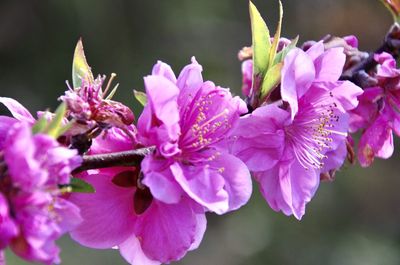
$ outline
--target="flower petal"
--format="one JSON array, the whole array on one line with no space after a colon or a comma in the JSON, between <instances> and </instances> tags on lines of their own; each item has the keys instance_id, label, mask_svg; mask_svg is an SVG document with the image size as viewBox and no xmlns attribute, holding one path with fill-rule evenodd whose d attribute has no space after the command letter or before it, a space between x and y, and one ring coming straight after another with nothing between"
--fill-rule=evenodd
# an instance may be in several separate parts
<instances>
[{"instance_id":1,"label":"flower petal","mask_svg":"<svg viewBox=\"0 0 400 265\"><path fill-rule=\"evenodd\" d=\"M170 169L168 165L168 161L162 160L158 160L153 156L146 156L141 164L141 169L144 175L143 182L150 190L153 197L165 203L178 203L183 195L183 190L175 180Z\"/></svg>"},{"instance_id":2,"label":"flower petal","mask_svg":"<svg viewBox=\"0 0 400 265\"><path fill-rule=\"evenodd\" d=\"M132 236L118 246L121 254L125 259L127 262L133 265L157 265L161 264L161 262L152 260L145 255L141 247L139 239L135 236Z\"/></svg>"},{"instance_id":3,"label":"flower petal","mask_svg":"<svg viewBox=\"0 0 400 265\"><path fill-rule=\"evenodd\" d=\"M81 210L81 214L83 218L83 222L74 230L71 233L72 238L84 246L95 248L110 248L120 244L133 234L136 217L134 213L133 204L133 200L134 188L122 188L117 186L112 183L112 175L105 175L101 174L92 174L83 178L88 182L97 190L94 194L72 193L69 200L78 206ZM116 175L120 170L115 170Z\"/></svg>"},{"instance_id":4,"label":"flower petal","mask_svg":"<svg viewBox=\"0 0 400 265\"><path fill-rule=\"evenodd\" d=\"M35 120L28 110L18 102L15 100L11 98L4 97L0 97L0 103L4 104L15 118L18 120L27 122L31 124L35 122Z\"/></svg>"},{"instance_id":5,"label":"flower petal","mask_svg":"<svg viewBox=\"0 0 400 265\"><path fill-rule=\"evenodd\" d=\"M336 82L340 77L342 73L344 64L345 64L346 57L343 51L343 48L331 48L326 51L315 60L314 62L316 73L316 77L315 81Z\"/></svg>"},{"instance_id":6,"label":"flower petal","mask_svg":"<svg viewBox=\"0 0 400 265\"><path fill-rule=\"evenodd\" d=\"M297 48L293 48L287 55L284 60L284 64L282 70L281 93L282 99L288 102L291 108L291 114L292 120L298 110L298 100L309 88L311 84L315 77L315 70L313 62L310 58L305 52Z\"/></svg>"},{"instance_id":7,"label":"flower petal","mask_svg":"<svg viewBox=\"0 0 400 265\"><path fill-rule=\"evenodd\" d=\"M197 226L198 219L190 204L194 203L186 199L177 204L165 204L161 202L154 201L149 209L145 212L136 225L136 235L140 239L142 249L146 256L153 260L159 261L163 263L168 263L182 258L199 236L195 234L199 232Z\"/></svg>"},{"instance_id":8,"label":"flower petal","mask_svg":"<svg viewBox=\"0 0 400 265\"><path fill-rule=\"evenodd\" d=\"M229 210L229 196L226 190L224 190L225 180L216 169L214 170L207 166L197 166L185 165L177 163L173 163L170 167L175 179L186 193L195 201L212 211L218 214L222 214Z\"/></svg>"},{"instance_id":9,"label":"flower petal","mask_svg":"<svg viewBox=\"0 0 400 265\"><path fill-rule=\"evenodd\" d=\"M247 203L250 198L252 191L252 183L250 173L245 164L239 159L232 155L227 154L223 154L209 164L212 166L220 168L222 172L221 174L225 180L225 186L224 188L227 192L229 196L229 211L235 210Z\"/></svg>"},{"instance_id":10,"label":"flower petal","mask_svg":"<svg viewBox=\"0 0 400 265\"><path fill-rule=\"evenodd\" d=\"M177 80L175 75L173 71L169 65L161 61L158 61L157 64L154 65L152 71L152 75L157 75L162 76L166 78L172 82L172 83L176 84Z\"/></svg>"}]
</instances>

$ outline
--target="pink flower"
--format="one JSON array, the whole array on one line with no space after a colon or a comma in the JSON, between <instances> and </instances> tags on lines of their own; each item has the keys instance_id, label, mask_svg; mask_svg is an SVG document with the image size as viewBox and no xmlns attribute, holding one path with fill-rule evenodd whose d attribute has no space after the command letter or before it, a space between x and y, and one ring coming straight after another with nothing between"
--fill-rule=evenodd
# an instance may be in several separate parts
<instances>
[{"instance_id":1,"label":"pink flower","mask_svg":"<svg viewBox=\"0 0 400 265\"><path fill-rule=\"evenodd\" d=\"M271 207L277 211L281 211L287 215L293 214L299 220L304 214L306 205L314 195L318 187L321 173L340 167L346 156L345 140L348 128L348 116L347 111L356 107L358 103L357 98L362 92L360 88L349 82L338 81L345 61L345 56L342 48L334 48L325 51L322 42L318 42L306 52L296 48L289 52L284 61L284 66L282 70L281 91L282 105L280 101L258 108L252 113L243 117L233 133L233 141L232 152L244 161L255 176L261 187L261 192Z\"/></svg>"},{"instance_id":2,"label":"pink flower","mask_svg":"<svg viewBox=\"0 0 400 265\"><path fill-rule=\"evenodd\" d=\"M193 63L185 67L177 79L169 66L160 62L154 66L152 75L145 77L145 83L148 102L138 122L138 143L134 142L119 129L110 130L105 138L100 137L95 139L90 153L106 153L115 151L130 150L139 146L155 146L155 152L145 157L139 168L114 168L88 171L80 176L93 185L96 190L95 195L73 194L70 199L81 208L84 221L72 234L73 238L83 245L95 248L109 248L118 246L122 256L132 264L154 264L167 263L181 259L188 251L198 248L206 228L205 212L209 210L221 214L238 208L249 200L251 189L251 179L246 166L237 158L226 153L220 146L220 142L246 109L243 102L238 98L233 98L228 90L216 86L211 82L202 82L201 67L193 58Z\"/></svg>"},{"instance_id":3,"label":"pink flower","mask_svg":"<svg viewBox=\"0 0 400 265\"><path fill-rule=\"evenodd\" d=\"M183 195L187 195L199 204L211 211L221 214L238 208L248 201L251 191L251 179L245 165L237 158L227 153L219 145L236 122L241 114L247 111L245 104L240 98L231 96L229 90L216 86L210 81L204 82L201 74L202 68L193 58L192 63L184 68L177 79L169 66L159 61L154 67L152 75L145 77L145 81L148 103L138 121L138 129L141 142L146 146L155 145L157 150L153 155L146 157L142 163L142 170L144 174L143 183L150 188L152 195L159 200L168 203L177 203Z\"/></svg>"},{"instance_id":4,"label":"pink flower","mask_svg":"<svg viewBox=\"0 0 400 265\"><path fill-rule=\"evenodd\" d=\"M54 242L63 234L77 225L81 220L79 210L76 206L62 198L58 185L69 184L70 174L73 169L80 165L81 160L76 151L60 146L57 141L47 135L41 134L32 135L31 126L34 122L32 115L18 102L9 98L0 98L0 102L6 105L16 119L0 116L0 250L9 246L16 254L29 261L39 262L47 264L59 263L59 250Z\"/></svg>"},{"instance_id":5,"label":"pink flower","mask_svg":"<svg viewBox=\"0 0 400 265\"><path fill-rule=\"evenodd\" d=\"M182 258L188 250L196 249L203 236L206 226L206 221L203 209L187 197L183 197L178 203L168 204L154 198L148 188L141 183L139 168L128 168L118 167L114 168L87 171L79 176L91 183L96 190L96 194L72 194L70 200L79 206L82 210L83 221L81 225L71 233L73 239L86 246L94 248L111 248L117 246L122 256L131 264L138 264L149 265L165 263ZM120 129L113 128L108 131L105 138L101 137L95 139L90 152L94 154L99 152L106 153L133 149L137 144Z\"/></svg>"},{"instance_id":6,"label":"pink flower","mask_svg":"<svg viewBox=\"0 0 400 265\"><path fill-rule=\"evenodd\" d=\"M351 133L361 129L362 135L358 147L358 158L361 166L366 167L371 165L375 157L388 158L392 155L394 150L393 139L393 130L399 137L400 133L400 117L399 113L400 103L400 71L396 67L396 62L390 54L387 53L375 54L375 60L379 63L374 77L379 81L377 86L364 89L364 94L359 97L360 104L356 109L351 112L350 121L350 125Z\"/></svg>"},{"instance_id":7,"label":"pink flower","mask_svg":"<svg viewBox=\"0 0 400 265\"><path fill-rule=\"evenodd\" d=\"M129 108L121 103L106 98L106 95L108 87L103 91L102 87L106 76L100 76L92 83L88 83L83 79L81 87L75 88L74 89L70 87L59 99L67 104L70 116L78 121L79 124L87 124L81 129L87 130L97 124L104 126L112 126L123 127L132 124L134 121L134 114Z\"/></svg>"},{"instance_id":8,"label":"pink flower","mask_svg":"<svg viewBox=\"0 0 400 265\"><path fill-rule=\"evenodd\" d=\"M61 235L75 226L81 221L79 210L76 206L62 198L58 185L69 183L70 172L79 165L81 160L74 151L60 146L55 140L46 135L40 134L32 135L30 126L25 122L15 122L8 131L1 148L3 170L0 169L0 214L2 222L0 222L1 239L0 246L4 248L10 246L14 252L26 260L40 262L47 264L59 263L59 250L55 242Z\"/></svg>"}]
</instances>

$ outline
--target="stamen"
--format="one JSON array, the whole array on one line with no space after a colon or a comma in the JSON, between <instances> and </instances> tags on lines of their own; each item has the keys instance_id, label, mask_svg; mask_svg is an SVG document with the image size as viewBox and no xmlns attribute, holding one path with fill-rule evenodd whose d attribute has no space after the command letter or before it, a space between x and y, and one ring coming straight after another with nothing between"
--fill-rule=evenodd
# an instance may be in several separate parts
<instances>
[{"instance_id":1,"label":"stamen","mask_svg":"<svg viewBox=\"0 0 400 265\"><path fill-rule=\"evenodd\" d=\"M111 73L111 75L106 87L103 93L104 97L106 95L110 87L113 80L116 76L116 75L115 73Z\"/></svg>"}]
</instances>

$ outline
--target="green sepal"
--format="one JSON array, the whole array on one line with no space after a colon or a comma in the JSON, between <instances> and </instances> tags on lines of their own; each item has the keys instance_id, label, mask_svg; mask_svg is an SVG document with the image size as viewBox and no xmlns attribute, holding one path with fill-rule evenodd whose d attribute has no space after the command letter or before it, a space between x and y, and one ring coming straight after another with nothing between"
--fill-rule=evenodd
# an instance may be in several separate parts
<instances>
[{"instance_id":1,"label":"green sepal","mask_svg":"<svg viewBox=\"0 0 400 265\"><path fill-rule=\"evenodd\" d=\"M45 130L43 132L55 138L57 138L61 135L66 131L64 128L65 126L62 125L63 121L64 116L65 118L66 109L66 105L65 103L61 103L58 108L57 108L53 118L47 126Z\"/></svg>"},{"instance_id":2,"label":"green sepal","mask_svg":"<svg viewBox=\"0 0 400 265\"><path fill-rule=\"evenodd\" d=\"M278 46L281 34L282 21L283 17L283 9L281 1L279 1L279 19L278 24L274 37L269 55L269 64L268 62L269 68L273 66L274 64L275 58L277 51Z\"/></svg>"},{"instance_id":3,"label":"green sepal","mask_svg":"<svg viewBox=\"0 0 400 265\"><path fill-rule=\"evenodd\" d=\"M279 84L281 80L281 71L283 66L283 62L279 62L281 63L276 64L270 68L268 70L262 82L260 94L260 102L264 102L272 90L276 88Z\"/></svg>"},{"instance_id":4,"label":"green sepal","mask_svg":"<svg viewBox=\"0 0 400 265\"><path fill-rule=\"evenodd\" d=\"M86 193L94 193L95 191L94 187L90 184L87 182L79 178L71 178L70 184L68 185L71 189L71 192Z\"/></svg>"},{"instance_id":5,"label":"green sepal","mask_svg":"<svg viewBox=\"0 0 400 265\"><path fill-rule=\"evenodd\" d=\"M253 58L253 76L264 75L269 66L269 59L271 47L270 36L269 30L265 22L261 16L255 5L249 0L249 9L251 21L252 36Z\"/></svg>"},{"instance_id":6,"label":"green sepal","mask_svg":"<svg viewBox=\"0 0 400 265\"><path fill-rule=\"evenodd\" d=\"M145 106L147 103L147 95L143 92L135 90L134 91L134 95L137 101L143 106Z\"/></svg>"},{"instance_id":7,"label":"green sepal","mask_svg":"<svg viewBox=\"0 0 400 265\"><path fill-rule=\"evenodd\" d=\"M72 71L72 75L73 87L76 88L80 87L82 83L82 80L85 80L88 84L92 84L94 82L94 78L90 67L87 62L84 52L82 41L81 39L80 39L77 44L75 49L73 61Z\"/></svg>"},{"instance_id":8,"label":"green sepal","mask_svg":"<svg viewBox=\"0 0 400 265\"><path fill-rule=\"evenodd\" d=\"M274 65L283 61L285 57L289 52L291 49L295 48L298 42L299 38L299 36L295 36L297 37L292 40L291 40L290 44L279 52L277 53L273 63Z\"/></svg>"},{"instance_id":9,"label":"green sepal","mask_svg":"<svg viewBox=\"0 0 400 265\"><path fill-rule=\"evenodd\" d=\"M35 122L32 128L32 133L35 134L44 132L48 125L48 122L44 116L43 116Z\"/></svg>"}]
</instances>

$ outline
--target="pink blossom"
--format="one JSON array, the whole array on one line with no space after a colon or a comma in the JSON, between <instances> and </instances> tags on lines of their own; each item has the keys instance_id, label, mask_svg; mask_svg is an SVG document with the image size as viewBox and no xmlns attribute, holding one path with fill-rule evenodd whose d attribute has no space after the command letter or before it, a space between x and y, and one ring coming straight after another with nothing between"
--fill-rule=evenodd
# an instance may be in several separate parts
<instances>
[{"instance_id":1,"label":"pink blossom","mask_svg":"<svg viewBox=\"0 0 400 265\"><path fill-rule=\"evenodd\" d=\"M156 145L156 152L152 155L145 158L142 164L142 170L144 174L143 183L149 187L154 197L166 203L177 203L183 195L187 195L195 201L209 210L221 214L238 208L248 201L251 191L251 180L245 165L237 158L229 154L223 149L219 148L219 143L224 139L238 119L239 115L247 111L245 104L239 97L232 97L229 90L216 86L210 81L204 82L201 74L202 68L193 58L192 63L184 68L177 79L168 65L158 62L153 69L152 75L145 77L146 92L148 97L148 103L138 121L138 129L143 145Z\"/></svg>"},{"instance_id":2,"label":"pink blossom","mask_svg":"<svg viewBox=\"0 0 400 265\"><path fill-rule=\"evenodd\" d=\"M100 76L92 82L94 83L89 83L83 79L81 87L75 88L68 87L70 88L59 99L67 104L69 115L81 124L87 124L81 129L85 131L97 124L104 126L112 126L123 127L132 124L134 121L134 114L128 107L119 102L106 98L107 88L103 91L102 87L105 80L105 76ZM73 128L76 130L79 128Z\"/></svg>"},{"instance_id":3,"label":"pink blossom","mask_svg":"<svg viewBox=\"0 0 400 265\"><path fill-rule=\"evenodd\" d=\"M165 263L182 258L187 251L197 248L205 231L206 221L203 209L186 196L176 203L168 204L160 201L153 197L149 189L141 184L139 168L130 167L116 167L114 168L87 171L79 176L92 184L96 191L96 194L72 194L70 200L81 208L84 221L71 234L74 239L83 245L94 248L111 248L117 246L121 254L129 263L149 265ZM106 135L95 139L90 152L93 154L129 150L138 145L120 129L109 129Z\"/></svg>"},{"instance_id":4,"label":"pink blossom","mask_svg":"<svg viewBox=\"0 0 400 265\"><path fill-rule=\"evenodd\" d=\"M62 147L51 137L41 134L32 135L30 126L25 122L14 122L7 132L1 151L2 157L2 169L0 169L0 214L2 221L0 225L1 235L1 249L9 246L16 254L29 261L41 262L47 264L59 263L59 250L54 241L80 222L79 208L62 198L57 184L65 184L69 183L70 172L80 164L80 159L75 151Z\"/></svg>"},{"instance_id":5,"label":"pink blossom","mask_svg":"<svg viewBox=\"0 0 400 265\"><path fill-rule=\"evenodd\" d=\"M362 135L358 147L358 158L361 166L366 167L371 165L375 157L387 159L392 155L394 150L393 139L393 130L399 137L400 133L400 117L399 113L400 103L400 88L399 84L400 78L400 71L396 67L396 62L390 54L386 53L383 53L373 56L378 63L376 74L373 76L379 81L377 86L364 89L364 94L358 97L360 104L355 110L351 111L350 122L350 127L352 133L362 129Z\"/></svg>"},{"instance_id":6,"label":"pink blossom","mask_svg":"<svg viewBox=\"0 0 400 265\"><path fill-rule=\"evenodd\" d=\"M338 81L345 61L345 56L342 48L336 48L324 50L323 44L319 41L306 52L296 48L289 52L284 61L281 83L281 97L285 103L277 102L257 108L253 113L242 117L232 136L233 141L232 152L244 161L254 174L256 179L260 184L261 192L271 207L288 215L292 214L299 219L304 215L306 205L314 195L319 185L320 174L341 166L346 156L345 140L348 128L348 116L347 111L356 107L358 103L357 96L361 94L362 90L350 82Z\"/></svg>"},{"instance_id":7,"label":"pink blossom","mask_svg":"<svg viewBox=\"0 0 400 265\"><path fill-rule=\"evenodd\" d=\"M63 234L77 225L81 220L79 209L73 204L65 200L61 195L58 185L69 183L71 171L81 164L81 160L76 151L60 146L57 141L47 135L41 134L32 135L31 126L34 122L32 115L18 102L9 98L0 98L0 102L7 106L15 118L0 116L0 250L9 246L16 254L27 260L47 264L59 263L59 249L54 242Z\"/></svg>"},{"instance_id":8,"label":"pink blossom","mask_svg":"<svg viewBox=\"0 0 400 265\"><path fill-rule=\"evenodd\" d=\"M73 194L70 199L81 208L84 221L72 234L73 239L86 246L96 248L109 248L118 246L122 256L132 264L154 264L167 263L181 259L188 251L198 248L206 228L205 211L213 211L221 214L238 208L248 201L251 193L251 179L246 166L237 158L226 153L220 146L220 142L246 109L243 102L238 98L233 98L227 89L216 87L211 81L203 82L200 65L193 59L192 63L184 68L177 79L169 66L159 61L154 67L152 75L145 77L145 83L148 102L138 122L138 142L133 141L118 129L109 130L105 138L95 138L90 153L130 150L139 146L155 146L155 152L145 157L139 168L123 167L88 171L80 176L93 185L97 191L94 195L80 194Z\"/></svg>"}]
</instances>

